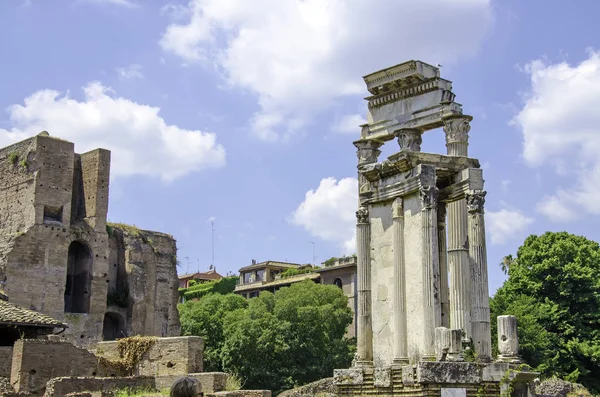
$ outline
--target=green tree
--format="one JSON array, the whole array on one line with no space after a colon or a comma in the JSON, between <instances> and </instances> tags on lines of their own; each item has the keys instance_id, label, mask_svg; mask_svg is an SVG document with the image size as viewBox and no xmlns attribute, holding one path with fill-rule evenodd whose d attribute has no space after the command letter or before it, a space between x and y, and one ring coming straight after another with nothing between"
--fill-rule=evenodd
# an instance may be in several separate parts
<instances>
[{"instance_id":1,"label":"green tree","mask_svg":"<svg viewBox=\"0 0 600 397\"><path fill-rule=\"evenodd\" d=\"M235 311L226 316L224 328L224 343L221 352L225 370L234 373L244 380L246 388L262 388L280 391L311 382L332 375L333 369L347 367L350 363L353 350L352 342L344 339L345 330L352 320L352 313L347 304L347 299L339 288L330 285L326 286L308 280L279 290L274 294L263 291L258 298L251 299L248 308Z\"/></svg>"},{"instance_id":2,"label":"green tree","mask_svg":"<svg viewBox=\"0 0 600 397\"><path fill-rule=\"evenodd\" d=\"M539 236L531 235L518 250L516 258L507 262L508 279L491 300L492 318L504 314L514 314L518 317L521 354L525 361L547 376L557 376L573 382L580 382L594 393L600 392L600 380L597 376L600 371L600 247L596 242L564 232L554 233L549 232Z\"/></svg>"},{"instance_id":3,"label":"green tree","mask_svg":"<svg viewBox=\"0 0 600 397\"><path fill-rule=\"evenodd\" d=\"M197 301L188 301L178 306L182 330L182 335L187 336L191 335L203 337L204 341L204 367L206 371L223 371L221 359L221 351L223 343L223 326L224 318L229 312L248 307L248 301L239 295L231 294L223 295L214 293L205 296L201 299Z\"/></svg>"}]
</instances>

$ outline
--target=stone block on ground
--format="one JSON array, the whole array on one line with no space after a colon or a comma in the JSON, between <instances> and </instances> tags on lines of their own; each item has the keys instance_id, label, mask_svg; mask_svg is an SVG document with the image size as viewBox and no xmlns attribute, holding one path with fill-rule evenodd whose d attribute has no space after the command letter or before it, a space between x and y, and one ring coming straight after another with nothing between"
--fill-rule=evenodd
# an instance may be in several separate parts
<instances>
[{"instance_id":1,"label":"stone block on ground","mask_svg":"<svg viewBox=\"0 0 600 397\"><path fill-rule=\"evenodd\" d=\"M326 378L308 384L303 386L282 392L276 397L313 397L318 395L320 397L337 397L338 389L336 385L334 385L334 378Z\"/></svg>"}]
</instances>

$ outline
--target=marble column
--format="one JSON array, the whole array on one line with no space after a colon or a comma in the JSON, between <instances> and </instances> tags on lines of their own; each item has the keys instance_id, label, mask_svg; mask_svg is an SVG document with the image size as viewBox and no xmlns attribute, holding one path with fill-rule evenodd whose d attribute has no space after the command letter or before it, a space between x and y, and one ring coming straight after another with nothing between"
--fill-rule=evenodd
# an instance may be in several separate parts
<instances>
[{"instance_id":1,"label":"marble column","mask_svg":"<svg viewBox=\"0 0 600 397\"><path fill-rule=\"evenodd\" d=\"M371 291L370 238L370 230L369 215L367 207L361 206L356 213L357 219L356 241L357 255L357 282L358 302L357 325L357 356L355 360L355 366L373 366L372 320Z\"/></svg>"},{"instance_id":2,"label":"marble column","mask_svg":"<svg viewBox=\"0 0 600 397\"><path fill-rule=\"evenodd\" d=\"M470 122L473 118L470 116L463 115L450 118L445 120L443 129L446 135L447 156L459 156L468 157L468 134L470 130Z\"/></svg>"},{"instance_id":3,"label":"marble column","mask_svg":"<svg viewBox=\"0 0 600 397\"><path fill-rule=\"evenodd\" d=\"M450 327L453 329L462 329L464 341L471 339L470 314L471 297L470 294L470 266L467 215L467 205L465 197L457 200L447 203L448 220L448 253L447 257L450 279L449 284L450 314Z\"/></svg>"},{"instance_id":4,"label":"marble column","mask_svg":"<svg viewBox=\"0 0 600 397\"><path fill-rule=\"evenodd\" d=\"M404 253L404 217L403 202L402 198L396 198L392 205L393 237L393 254L394 276L393 285L394 289L393 312L395 325L394 356L393 363L397 365L408 364L407 331L406 302L405 262Z\"/></svg>"},{"instance_id":5,"label":"marble column","mask_svg":"<svg viewBox=\"0 0 600 397\"><path fill-rule=\"evenodd\" d=\"M447 261L447 250L446 227L446 207L444 203L439 202L437 207L438 229L438 247L439 257L440 279L440 293L441 315L441 327L450 328L449 299L448 272Z\"/></svg>"},{"instance_id":6,"label":"marble column","mask_svg":"<svg viewBox=\"0 0 600 397\"><path fill-rule=\"evenodd\" d=\"M441 326L441 310L439 298L436 293L439 291L439 259L437 225L437 208L438 189L434 186L423 186L420 190L420 194L422 209L422 233L423 245L422 258L423 306L423 343L422 360L435 360L435 328Z\"/></svg>"},{"instance_id":7,"label":"marble column","mask_svg":"<svg viewBox=\"0 0 600 397\"><path fill-rule=\"evenodd\" d=\"M491 344L490 315L487 259L484 216L485 191L473 191L466 195L468 214L468 229L469 251L471 270L471 317L472 335L475 352L481 361L487 361L491 360L492 349Z\"/></svg>"},{"instance_id":8,"label":"marble column","mask_svg":"<svg viewBox=\"0 0 600 397\"><path fill-rule=\"evenodd\" d=\"M509 315L497 316L498 336L498 349L499 353L497 359L498 362L520 363L518 338L517 329L517 320L515 316Z\"/></svg>"},{"instance_id":9,"label":"marble column","mask_svg":"<svg viewBox=\"0 0 600 397\"><path fill-rule=\"evenodd\" d=\"M400 151L409 151L420 152L421 148L422 140L422 134L420 130L416 129L402 129L395 132L399 146L400 146Z\"/></svg>"}]
</instances>

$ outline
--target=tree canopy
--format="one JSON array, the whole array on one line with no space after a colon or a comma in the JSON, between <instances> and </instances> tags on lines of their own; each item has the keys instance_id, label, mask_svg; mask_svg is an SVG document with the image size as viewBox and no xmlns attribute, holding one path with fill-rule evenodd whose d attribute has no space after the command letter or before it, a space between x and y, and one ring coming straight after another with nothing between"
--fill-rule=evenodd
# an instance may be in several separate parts
<instances>
[{"instance_id":1,"label":"tree canopy","mask_svg":"<svg viewBox=\"0 0 600 397\"><path fill-rule=\"evenodd\" d=\"M573 382L580 382L594 393L600 392L600 350L600 246L596 242L564 232L549 232L539 236L531 235L517 251L516 258L509 257L503 263L509 277L491 300L490 305L493 319L502 314L517 315L520 347L520 353L525 361L546 376L557 376Z\"/></svg>"},{"instance_id":2,"label":"tree canopy","mask_svg":"<svg viewBox=\"0 0 600 397\"><path fill-rule=\"evenodd\" d=\"M208 295L197 301L180 304L181 323L184 335L198 335L204 337L206 346L205 365L207 370L231 372L243 380L245 389L268 389L277 392L331 376L334 368L345 368L349 366L354 352L354 342L343 337L352 320L352 312L342 291L335 286L317 284L311 281L304 281L281 289L274 293L262 292L259 297L247 300L236 295Z\"/></svg>"}]
</instances>

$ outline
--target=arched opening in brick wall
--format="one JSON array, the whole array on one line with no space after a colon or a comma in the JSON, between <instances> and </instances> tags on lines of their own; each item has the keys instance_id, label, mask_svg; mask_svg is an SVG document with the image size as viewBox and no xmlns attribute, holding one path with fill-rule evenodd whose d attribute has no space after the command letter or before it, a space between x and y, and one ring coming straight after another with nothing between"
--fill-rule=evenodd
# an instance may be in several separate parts
<instances>
[{"instance_id":1,"label":"arched opening in brick wall","mask_svg":"<svg viewBox=\"0 0 600 397\"><path fill-rule=\"evenodd\" d=\"M69 247L68 256L67 275L64 298L64 311L67 313L89 313L91 282L92 260L92 251L86 243L79 241L73 241Z\"/></svg>"},{"instance_id":2,"label":"arched opening in brick wall","mask_svg":"<svg viewBox=\"0 0 600 397\"><path fill-rule=\"evenodd\" d=\"M119 313L111 312L106 312L103 323L103 341L111 341L120 338L126 337L125 330L125 323L123 317Z\"/></svg>"},{"instance_id":3,"label":"arched opening in brick wall","mask_svg":"<svg viewBox=\"0 0 600 397\"><path fill-rule=\"evenodd\" d=\"M343 288L343 284L341 278L336 278L333 282L333 284L339 288Z\"/></svg>"}]
</instances>

